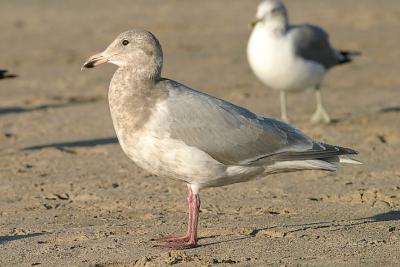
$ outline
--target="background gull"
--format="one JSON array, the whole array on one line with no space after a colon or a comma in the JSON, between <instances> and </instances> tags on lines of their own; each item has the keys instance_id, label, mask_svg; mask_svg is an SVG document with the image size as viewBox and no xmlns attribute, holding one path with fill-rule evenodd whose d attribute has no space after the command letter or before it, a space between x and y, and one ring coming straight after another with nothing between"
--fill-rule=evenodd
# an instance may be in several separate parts
<instances>
[{"instance_id":1,"label":"background gull","mask_svg":"<svg viewBox=\"0 0 400 267\"><path fill-rule=\"evenodd\" d=\"M172 80L161 77L163 58L162 49L157 39L151 33L141 30L130 30L119 35L104 52L94 55L84 63L83 68L91 68L103 63L109 62L119 66L112 79L109 91L109 103L112 117L117 136L123 150L137 165L156 175L181 180L187 183L189 212L187 233L183 236L164 238L166 246L179 249L195 247L197 243L197 229L200 205L199 191L204 188L220 186L247 181L258 176L281 172L310 169L333 171L337 170L340 162L356 162L339 156L356 154L355 150L316 142L301 132L285 123L259 116L243 108L192 89Z\"/></svg>"},{"instance_id":2,"label":"background gull","mask_svg":"<svg viewBox=\"0 0 400 267\"><path fill-rule=\"evenodd\" d=\"M254 27L248 43L247 51L249 63L254 73L264 84L273 89L280 91L281 111L282 120L288 121L286 105L286 92L290 92L313 88L316 90L316 97L317 107L315 112L311 119L314 124L320 122L329 123L331 120L328 114L323 107L320 89L320 85L324 76L328 70L335 66L351 62L351 56L360 54L355 52L341 51L332 48L330 44L328 35L324 30L317 26L308 24L302 25L290 25L288 21L288 16L286 7L281 0L264 0L259 4L255 21L252 23Z\"/></svg>"}]
</instances>

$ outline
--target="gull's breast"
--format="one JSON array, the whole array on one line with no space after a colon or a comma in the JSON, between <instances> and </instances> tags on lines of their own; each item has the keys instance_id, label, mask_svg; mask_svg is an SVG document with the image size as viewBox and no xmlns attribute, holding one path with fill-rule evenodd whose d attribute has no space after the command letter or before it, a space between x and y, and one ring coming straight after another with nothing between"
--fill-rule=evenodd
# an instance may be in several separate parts
<instances>
[{"instance_id":1,"label":"gull's breast","mask_svg":"<svg viewBox=\"0 0 400 267\"><path fill-rule=\"evenodd\" d=\"M301 90L312 87L321 81L322 77L325 72L318 64L314 64L300 58L296 57L291 39L284 35L277 35L273 33L269 33L261 28L255 28L250 37L247 50L248 60L251 67L256 76L266 85L272 89L276 90L293 91Z\"/></svg>"},{"instance_id":2,"label":"gull's breast","mask_svg":"<svg viewBox=\"0 0 400 267\"><path fill-rule=\"evenodd\" d=\"M218 162L206 153L195 147L189 146L181 140L174 139L170 137L170 129L165 116L169 116L167 106L165 102L161 102L156 105L151 115L143 127L137 131L129 131L127 127L116 128L117 135L122 148L129 158L134 161L137 165L151 173L162 176L183 180L190 183L204 183L210 180L226 175L226 166Z\"/></svg>"}]
</instances>

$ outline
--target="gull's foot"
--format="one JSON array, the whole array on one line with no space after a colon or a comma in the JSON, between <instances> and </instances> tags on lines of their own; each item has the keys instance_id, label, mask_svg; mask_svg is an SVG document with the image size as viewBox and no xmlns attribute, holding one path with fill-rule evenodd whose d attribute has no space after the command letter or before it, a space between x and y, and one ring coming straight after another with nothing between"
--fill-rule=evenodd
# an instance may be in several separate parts
<instances>
[{"instance_id":1,"label":"gull's foot","mask_svg":"<svg viewBox=\"0 0 400 267\"><path fill-rule=\"evenodd\" d=\"M323 123L327 124L331 123L332 120L331 119L327 112L322 108L318 108L311 118L310 122L311 121L314 124Z\"/></svg>"},{"instance_id":2,"label":"gull's foot","mask_svg":"<svg viewBox=\"0 0 400 267\"><path fill-rule=\"evenodd\" d=\"M178 242L168 242L164 243L163 247L175 250L180 250L189 249L197 247L197 241L191 240L184 242L176 241Z\"/></svg>"},{"instance_id":3,"label":"gull's foot","mask_svg":"<svg viewBox=\"0 0 400 267\"><path fill-rule=\"evenodd\" d=\"M170 236L161 238L156 240L157 241L162 243L163 244L157 245L157 247L170 248L168 249L180 250L193 248L197 246L197 241L187 235L183 236Z\"/></svg>"},{"instance_id":4,"label":"gull's foot","mask_svg":"<svg viewBox=\"0 0 400 267\"><path fill-rule=\"evenodd\" d=\"M160 238L156 240L157 242L168 243L184 243L189 241L190 240L190 236L186 235L184 236L168 236Z\"/></svg>"}]
</instances>

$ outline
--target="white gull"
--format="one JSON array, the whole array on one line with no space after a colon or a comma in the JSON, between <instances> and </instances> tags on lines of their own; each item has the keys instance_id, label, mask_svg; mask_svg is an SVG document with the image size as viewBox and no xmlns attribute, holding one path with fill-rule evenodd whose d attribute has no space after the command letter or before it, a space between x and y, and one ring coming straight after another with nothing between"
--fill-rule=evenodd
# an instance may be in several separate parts
<instances>
[{"instance_id":1,"label":"white gull","mask_svg":"<svg viewBox=\"0 0 400 267\"><path fill-rule=\"evenodd\" d=\"M317 108L311 119L312 123L330 123L331 119L323 106L320 88L321 83L324 76L328 70L335 66L351 62L352 56L360 54L356 52L340 51L331 47L328 35L324 30L317 26L308 24L302 25L290 25L288 21L288 16L286 7L281 0L264 0L259 4L255 21L252 23L254 27L248 42L247 53L249 63L256 76L266 85L272 89L280 91L281 111L281 119L288 122L286 103L286 93L289 92L301 91L307 89L316 89L316 94Z\"/></svg>"}]
</instances>

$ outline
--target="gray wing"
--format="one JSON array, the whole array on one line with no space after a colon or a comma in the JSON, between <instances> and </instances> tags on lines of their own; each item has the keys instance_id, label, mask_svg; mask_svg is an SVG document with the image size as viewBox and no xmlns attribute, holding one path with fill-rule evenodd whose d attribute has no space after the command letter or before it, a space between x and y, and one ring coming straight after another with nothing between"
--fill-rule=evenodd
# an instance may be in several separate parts
<instances>
[{"instance_id":1,"label":"gray wing","mask_svg":"<svg viewBox=\"0 0 400 267\"><path fill-rule=\"evenodd\" d=\"M285 160L285 154L289 160L295 160L300 154L305 153L303 157L308 158L316 158L317 153L321 158L330 153L324 146L314 141L298 130L280 121L260 117L247 110L227 102L193 90L172 81L167 80L163 82L169 90L168 107L169 112L168 123L171 133L171 137L183 141L188 145L196 147L207 153L219 162L229 165L245 165L264 164L269 160Z\"/></svg>"},{"instance_id":2,"label":"gray wing","mask_svg":"<svg viewBox=\"0 0 400 267\"><path fill-rule=\"evenodd\" d=\"M316 26L305 24L307 25L298 25L290 26L288 30L288 35L293 39L295 52L297 55L307 60L313 61L317 62L322 65L327 69L339 64L341 60L341 56L336 50L332 48L329 42L329 37L327 33L322 29Z\"/></svg>"}]
</instances>

